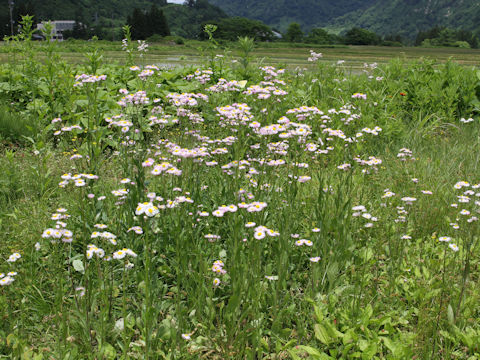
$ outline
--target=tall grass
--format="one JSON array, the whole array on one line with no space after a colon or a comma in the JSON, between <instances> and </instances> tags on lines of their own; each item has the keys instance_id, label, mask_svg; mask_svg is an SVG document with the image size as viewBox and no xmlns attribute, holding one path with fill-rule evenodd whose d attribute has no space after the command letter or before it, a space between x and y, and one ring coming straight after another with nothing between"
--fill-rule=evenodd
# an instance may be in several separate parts
<instances>
[{"instance_id":1,"label":"tall grass","mask_svg":"<svg viewBox=\"0 0 480 360\"><path fill-rule=\"evenodd\" d=\"M251 44L244 43L244 62L232 62L227 53L209 57L208 67L164 70L148 65L148 53L130 53L132 68L104 63L99 46L88 53L86 65L75 67L59 63L37 63L35 76L1 95L8 100L19 99L2 115L8 129L36 116L39 136L20 134L10 138L30 138L31 147L5 150L0 162L1 203L8 210L2 211L1 224L10 241L0 247L2 280L0 291L0 353L12 358L111 359L174 359L389 358L470 358L478 352L478 318L477 199L478 120L459 121L473 116L477 82L474 72L450 63L442 66L429 61L366 66L362 74L351 75L347 64L318 62L308 70L283 71L273 67L256 68L250 60ZM25 63L10 64L2 76L14 78ZM35 107L22 100L25 94L34 95ZM45 51L55 53L55 45Z\"/></svg>"}]
</instances>

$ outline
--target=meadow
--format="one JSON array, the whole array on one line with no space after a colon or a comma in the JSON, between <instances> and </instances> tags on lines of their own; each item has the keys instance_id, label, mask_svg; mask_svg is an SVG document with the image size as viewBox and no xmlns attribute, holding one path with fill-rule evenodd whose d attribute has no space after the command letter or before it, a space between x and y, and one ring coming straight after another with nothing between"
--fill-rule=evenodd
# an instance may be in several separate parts
<instances>
[{"instance_id":1,"label":"meadow","mask_svg":"<svg viewBox=\"0 0 480 360\"><path fill-rule=\"evenodd\" d=\"M478 359L480 355L478 220L480 205L479 149L480 71L474 66L476 51L401 48L405 55L393 56L394 49L361 48L311 48L257 48L251 39L239 39L234 51L226 51L213 37L199 50L170 46L172 52L131 41L127 30L123 44L76 42L76 52L66 49L73 44L31 43L27 25L21 35L1 47L0 84L0 224L3 235L0 250L0 359ZM445 54L436 60L418 57L419 52ZM169 56L186 63L167 66L161 58Z\"/></svg>"}]
</instances>

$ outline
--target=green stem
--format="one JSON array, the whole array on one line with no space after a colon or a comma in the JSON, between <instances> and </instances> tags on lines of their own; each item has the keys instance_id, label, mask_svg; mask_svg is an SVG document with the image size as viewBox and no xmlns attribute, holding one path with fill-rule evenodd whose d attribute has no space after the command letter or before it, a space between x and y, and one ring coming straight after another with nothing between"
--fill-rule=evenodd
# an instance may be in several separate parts
<instances>
[{"instance_id":1,"label":"green stem","mask_svg":"<svg viewBox=\"0 0 480 360\"><path fill-rule=\"evenodd\" d=\"M150 243L148 234L146 234L144 238L145 246L145 308L145 342L146 346L145 353L145 359L147 360L150 358L151 336L151 311L152 303L151 305L150 282L150 270L151 264Z\"/></svg>"},{"instance_id":2,"label":"green stem","mask_svg":"<svg viewBox=\"0 0 480 360\"><path fill-rule=\"evenodd\" d=\"M128 349L129 345L128 341L127 322L127 317L126 296L126 270L127 272L126 265L126 260L124 261L123 276L123 292L122 297L123 305L122 309L123 315L123 340L124 344L123 351L123 359L126 360L128 357Z\"/></svg>"}]
</instances>

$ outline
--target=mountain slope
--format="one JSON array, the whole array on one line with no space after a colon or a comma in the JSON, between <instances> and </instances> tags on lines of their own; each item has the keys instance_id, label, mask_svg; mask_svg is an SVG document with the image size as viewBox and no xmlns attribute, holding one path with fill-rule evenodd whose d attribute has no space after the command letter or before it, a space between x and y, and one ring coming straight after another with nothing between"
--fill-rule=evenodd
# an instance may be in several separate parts
<instances>
[{"instance_id":1,"label":"mountain slope","mask_svg":"<svg viewBox=\"0 0 480 360\"><path fill-rule=\"evenodd\" d=\"M41 0L15 0L14 18L17 18L16 14L20 9L29 3L28 9L34 8L35 22L43 20L76 20L91 26L98 25L111 28L120 33L118 28L126 23L127 16L131 15L135 7L147 11L153 4L163 10L170 28L172 35L179 35L187 37L196 37L200 31L202 22L219 20L228 16L220 8L209 3L205 0L198 3L194 6L187 6L175 4L167 4L166 0ZM5 0L0 0L0 37L10 34L8 4Z\"/></svg>"},{"instance_id":2,"label":"mountain slope","mask_svg":"<svg viewBox=\"0 0 480 360\"><path fill-rule=\"evenodd\" d=\"M263 21L267 24L275 27L284 32L290 22L297 22L301 24L304 31L316 27L323 27L333 19L353 11L360 10L365 10L379 0L338 0L334 1L328 0L208 0L223 9L228 15L235 16L242 16Z\"/></svg>"},{"instance_id":3,"label":"mountain slope","mask_svg":"<svg viewBox=\"0 0 480 360\"><path fill-rule=\"evenodd\" d=\"M480 29L480 1L474 0L343 0L210 0L210 2L220 7L230 15L243 16L260 20L284 32L290 22L297 22L301 24L303 30L307 31L315 27L326 27L339 32L357 26L371 30L381 34L401 34L406 37L413 38L419 30L424 30L437 25L441 25L475 31Z\"/></svg>"},{"instance_id":4,"label":"mountain slope","mask_svg":"<svg viewBox=\"0 0 480 360\"><path fill-rule=\"evenodd\" d=\"M37 20L59 20L80 18L87 22L93 22L95 18L118 19L125 19L132 11L136 7L144 9L150 8L153 3L159 7L166 5L166 0L73 0L44 0L40 1L24 0L15 0L16 7L29 3L34 9ZM0 4L0 10L8 9L6 0L1 2L5 4Z\"/></svg>"},{"instance_id":5,"label":"mountain slope","mask_svg":"<svg viewBox=\"0 0 480 360\"><path fill-rule=\"evenodd\" d=\"M418 31L427 29L437 25L441 25L454 28L461 28L467 30L476 31L480 29L480 1L468 0L391 0L387 1L378 1L375 5L370 7L364 11L353 11L343 16L336 19L330 23L330 27L335 28L338 30L356 26L368 29L376 32L380 34L400 34L406 37L413 37Z\"/></svg>"}]
</instances>

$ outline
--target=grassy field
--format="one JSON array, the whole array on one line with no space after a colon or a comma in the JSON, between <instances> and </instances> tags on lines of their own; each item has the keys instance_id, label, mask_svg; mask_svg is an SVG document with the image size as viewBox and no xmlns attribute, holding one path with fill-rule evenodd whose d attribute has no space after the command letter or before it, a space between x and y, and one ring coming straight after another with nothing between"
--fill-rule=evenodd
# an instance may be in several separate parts
<instances>
[{"instance_id":1,"label":"grassy field","mask_svg":"<svg viewBox=\"0 0 480 360\"><path fill-rule=\"evenodd\" d=\"M399 47L357 46L332 47L324 48L314 45L307 45L274 43L270 44L258 44L252 54L256 59L290 68L310 66L307 60L311 49L324 54L323 61L328 62L343 60L346 62L345 66L357 70L363 67L363 63L371 63L375 62L383 64L398 58L405 60L416 60L424 58L435 59L441 63L450 60L464 66L479 66L480 49L440 48ZM145 63L156 64L160 66L174 66L197 65L202 62L206 47L205 42L187 41L186 45L164 44L150 44L149 51L145 56ZM75 43L63 42L58 49L62 54L62 58L71 63L81 63L85 61L82 50L86 51L85 42ZM126 59L125 53L121 51L121 45L102 41L100 48L105 49L105 59L124 63ZM217 50L218 54L228 54L236 58L239 56L238 45L234 43ZM8 57L5 51L0 51L0 62L8 62Z\"/></svg>"},{"instance_id":2,"label":"grassy field","mask_svg":"<svg viewBox=\"0 0 480 360\"><path fill-rule=\"evenodd\" d=\"M480 74L474 66L477 50L361 47L313 49L324 54L318 61L308 62L310 48L259 47L249 54L247 44L237 44L227 53L206 42L201 52L195 43L182 46L152 45L147 53L138 50L136 42L128 42L127 53L118 44L85 42L40 44L21 41L1 47L0 82L0 227L4 238L0 243L0 359L233 359L323 359L480 359L480 260L479 256L480 166Z\"/></svg>"}]
</instances>

